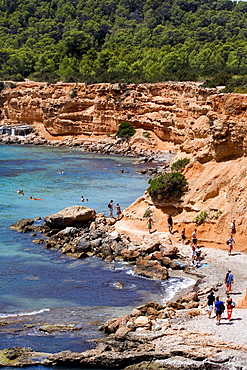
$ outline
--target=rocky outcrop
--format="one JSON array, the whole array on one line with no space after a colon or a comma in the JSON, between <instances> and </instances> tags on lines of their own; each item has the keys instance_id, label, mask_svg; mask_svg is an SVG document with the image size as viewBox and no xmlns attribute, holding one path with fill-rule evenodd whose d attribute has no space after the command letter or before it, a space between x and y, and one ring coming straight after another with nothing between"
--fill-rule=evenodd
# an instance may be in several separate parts
<instances>
[{"instance_id":1,"label":"rocky outcrop","mask_svg":"<svg viewBox=\"0 0 247 370\"><path fill-rule=\"evenodd\" d=\"M82 206L72 206L58 212L58 213L51 215L45 217L44 219L45 225L49 227L51 229L61 229L70 226L76 226L80 225L86 221L91 221L95 219L96 214L95 210Z\"/></svg>"},{"instance_id":2,"label":"rocky outcrop","mask_svg":"<svg viewBox=\"0 0 247 370\"><path fill-rule=\"evenodd\" d=\"M98 84L94 85L57 83L53 84L20 82L13 86L6 85L5 89L1 92L1 110L0 125L34 125L38 136L33 140L38 144L43 142L39 138L51 139L69 136L74 145L91 145L92 137L96 135L115 135L119 124L124 121L128 121L137 129L154 133L162 142L173 143L179 151L195 156L202 163L214 159L218 161L241 156L247 154L246 135L246 117L247 96L239 94L220 94L218 90L202 88L199 83L173 82L150 84ZM141 136L132 145L132 152L139 147L154 149L157 145L150 134ZM108 141L102 143L102 147L106 146L110 149ZM125 142L125 149L121 151L128 151L129 144Z\"/></svg>"}]
</instances>

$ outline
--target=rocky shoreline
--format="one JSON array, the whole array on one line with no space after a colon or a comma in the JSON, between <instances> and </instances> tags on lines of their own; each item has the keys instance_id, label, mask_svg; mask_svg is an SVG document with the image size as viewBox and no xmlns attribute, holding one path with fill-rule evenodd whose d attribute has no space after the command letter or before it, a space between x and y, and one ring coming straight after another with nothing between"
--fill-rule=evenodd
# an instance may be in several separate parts
<instances>
[{"instance_id":1,"label":"rocky shoreline","mask_svg":"<svg viewBox=\"0 0 247 370\"><path fill-rule=\"evenodd\" d=\"M152 138L147 139L141 135L137 135L137 137L128 139L128 140L120 138L110 137L105 136L104 138L82 138L75 136L71 136L56 140L49 140L45 138L37 132L36 133L32 133L25 136L13 136L5 134L0 134L0 143L8 145L14 144L23 145L41 145L59 147L77 148L85 152L112 155L116 155L136 157L143 162L151 162L155 161L168 163L174 155L174 152L170 151L158 151Z\"/></svg>"},{"instance_id":2,"label":"rocky shoreline","mask_svg":"<svg viewBox=\"0 0 247 370\"><path fill-rule=\"evenodd\" d=\"M135 265L135 273L158 279L167 279L172 268L178 269L198 279L192 290L177 297L163 305L151 302L136 308L128 315L118 318L110 319L99 327L107 336L96 341L96 348L80 353L65 351L55 354L48 354L34 352L29 348L13 348L0 351L1 355L0 366L18 366L31 365L92 367L135 369L142 369L147 367L151 369L245 369L247 346L247 342L243 340L241 344L217 336L210 326L212 321L207 318L206 305L206 297L209 291L213 286L217 293L223 294L224 287L215 271L215 266L219 266L220 274L232 261L225 261L226 257L222 254L214 264L213 260L214 250L203 250L204 258L212 265L212 269L195 270L190 264L190 247L182 244L167 233L159 233L141 243L131 241L129 237L120 234L115 230L116 219L107 217L83 206L75 206L52 215L45 217L43 225L35 226L35 220L21 220L10 227L19 232L30 232L36 243L42 243L47 248L56 248L74 258L84 258L94 255L107 260L119 259ZM54 327L50 326L49 330L74 330L70 327ZM203 319L205 324L200 331L194 323ZM241 261L247 263L245 256L241 256ZM219 265L221 258L223 266Z\"/></svg>"}]
</instances>

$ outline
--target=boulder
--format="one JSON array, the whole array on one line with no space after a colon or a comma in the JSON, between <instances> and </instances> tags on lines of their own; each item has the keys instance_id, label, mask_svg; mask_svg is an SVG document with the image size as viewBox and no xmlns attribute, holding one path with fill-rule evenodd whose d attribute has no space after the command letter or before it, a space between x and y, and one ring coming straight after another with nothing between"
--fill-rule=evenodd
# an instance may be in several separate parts
<instances>
[{"instance_id":1,"label":"boulder","mask_svg":"<svg viewBox=\"0 0 247 370\"><path fill-rule=\"evenodd\" d=\"M135 323L136 327L142 327L140 328L150 329L151 327L151 323L148 317L144 316L141 316L137 317L134 321L134 325Z\"/></svg>"},{"instance_id":2,"label":"boulder","mask_svg":"<svg viewBox=\"0 0 247 370\"><path fill-rule=\"evenodd\" d=\"M51 215L47 216L44 218L45 224L51 228L51 229L56 228L62 229L67 227L70 226L74 226L79 225L85 222L94 220L96 215L96 211L87 207L81 206L72 206L58 212L58 213Z\"/></svg>"},{"instance_id":3,"label":"boulder","mask_svg":"<svg viewBox=\"0 0 247 370\"><path fill-rule=\"evenodd\" d=\"M198 302L199 300L197 292L191 291L183 295L178 298L177 302L182 303L186 302L187 303L194 302L192 301Z\"/></svg>"},{"instance_id":4,"label":"boulder","mask_svg":"<svg viewBox=\"0 0 247 370\"><path fill-rule=\"evenodd\" d=\"M177 256L178 251L178 247L174 245L165 245L167 246L162 246L161 251L163 256L166 257L173 258Z\"/></svg>"},{"instance_id":5,"label":"boulder","mask_svg":"<svg viewBox=\"0 0 247 370\"><path fill-rule=\"evenodd\" d=\"M168 271L166 267L162 266L161 265L158 261L146 260L142 259L142 260L137 261L135 272L135 274L144 276L149 278L154 279L164 280L168 278Z\"/></svg>"},{"instance_id":6,"label":"boulder","mask_svg":"<svg viewBox=\"0 0 247 370\"><path fill-rule=\"evenodd\" d=\"M131 261L136 260L140 255L140 253L136 250L131 250L126 248L121 251L121 256L122 256L124 260Z\"/></svg>"},{"instance_id":7,"label":"boulder","mask_svg":"<svg viewBox=\"0 0 247 370\"><path fill-rule=\"evenodd\" d=\"M168 301L167 303L166 301L166 306L169 307L176 309L176 310L185 309L185 306L182 304L178 302Z\"/></svg>"}]
</instances>

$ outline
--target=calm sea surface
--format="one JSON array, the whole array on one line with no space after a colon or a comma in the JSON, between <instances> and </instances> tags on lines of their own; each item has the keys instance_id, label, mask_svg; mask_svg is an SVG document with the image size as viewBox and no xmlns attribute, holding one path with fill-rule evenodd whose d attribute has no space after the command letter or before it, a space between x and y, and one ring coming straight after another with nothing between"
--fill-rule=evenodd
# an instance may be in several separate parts
<instances>
[{"instance_id":1,"label":"calm sea surface","mask_svg":"<svg viewBox=\"0 0 247 370\"><path fill-rule=\"evenodd\" d=\"M0 335L0 349L16 346L28 346L38 351L55 352L63 350L82 351L93 347L92 339L102 335L98 330L98 325L110 317L114 317L129 313L132 308L149 300L164 301L180 288L189 284L189 280L178 278L172 278L163 283L134 276L131 266L121 263L107 263L96 258L91 258L84 260L75 260L63 255L56 251L46 250L42 246L31 243L32 237L28 234L20 234L8 228L11 224L23 218L43 217L73 205L83 204L107 215L108 211L107 204L111 198L124 209L143 193L147 185L147 177L134 172L141 166L134 163L135 158L118 157L89 154L73 149L47 147L17 146L0 145L0 229L1 233L0 244L1 261L0 274L0 320L13 318L18 321L12 329L23 328L24 323L75 323L82 329L72 333L48 334L40 332L37 327ZM115 286L115 282L121 282L124 288L120 290ZM24 189L25 196L16 193L16 189ZM28 200L30 196L42 199L39 201ZM82 194L89 202L81 203Z\"/></svg>"}]
</instances>

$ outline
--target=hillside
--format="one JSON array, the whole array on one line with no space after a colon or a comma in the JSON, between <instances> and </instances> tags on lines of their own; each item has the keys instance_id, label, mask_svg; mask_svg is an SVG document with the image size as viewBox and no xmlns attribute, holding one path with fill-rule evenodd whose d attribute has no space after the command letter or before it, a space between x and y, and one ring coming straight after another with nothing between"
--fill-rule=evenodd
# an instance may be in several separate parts
<instances>
[{"instance_id":1,"label":"hillside","mask_svg":"<svg viewBox=\"0 0 247 370\"><path fill-rule=\"evenodd\" d=\"M54 81L95 83L100 82L124 82L139 83L181 80L207 81L208 86L227 85L229 91L246 91L246 69L247 5L245 1L217 0L192 0L188 1L176 0L143 0L139 1L119 0L65 0L61 1L47 0L9 0L8 2L0 0L0 80L22 81L26 78L38 81Z\"/></svg>"}]
</instances>

